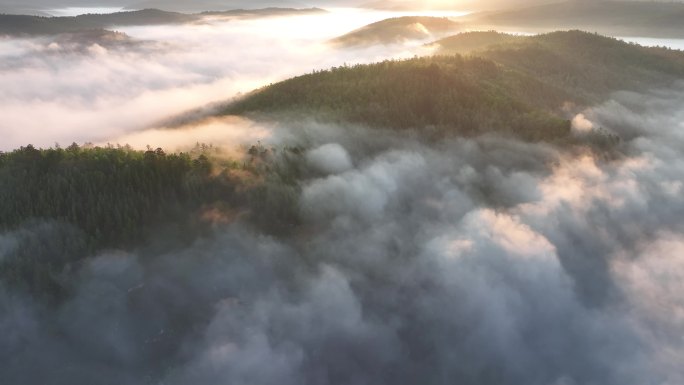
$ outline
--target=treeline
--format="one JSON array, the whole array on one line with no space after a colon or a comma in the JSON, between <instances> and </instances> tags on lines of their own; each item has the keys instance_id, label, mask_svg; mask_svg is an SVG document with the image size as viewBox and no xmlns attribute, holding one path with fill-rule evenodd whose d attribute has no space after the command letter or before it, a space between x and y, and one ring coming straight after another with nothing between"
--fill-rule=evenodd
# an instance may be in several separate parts
<instances>
[{"instance_id":1,"label":"treeline","mask_svg":"<svg viewBox=\"0 0 684 385\"><path fill-rule=\"evenodd\" d=\"M80 147L74 144L66 148L38 149L30 145L7 153L0 153L0 247L0 280L5 284L21 287L37 295L57 297L68 287L68 279L63 278L71 266L105 249L134 249L158 235L165 239L165 243L190 242L207 230L217 221L229 220L239 214L260 231L275 235L286 234L298 225L297 180L301 162L301 153L298 149L271 150L259 145L245 150L245 158L236 160L212 159L211 147L204 146L187 153L167 154L162 149L138 151L125 147Z\"/></svg>"},{"instance_id":2,"label":"treeline","mask_svg":"<svg viewBox=\"0 0 684 385\"><path fill-rule=\"evenodd\" d=\"M507 70L489 60L476 57L437 56L372 64L339 67L294 78L259 90L228 106L222 113L229 114L282 113L311 115L327 120L365 124L372 126L402 129L414 128L433 133L438 137L445 135L478 135L491 132L519 137L529 141L552 140L568 136L570 125L568 121L553 113L554 106L559 106L569 97L563 90L540 82L531 77Z\"/></svg>"}]
</instances>

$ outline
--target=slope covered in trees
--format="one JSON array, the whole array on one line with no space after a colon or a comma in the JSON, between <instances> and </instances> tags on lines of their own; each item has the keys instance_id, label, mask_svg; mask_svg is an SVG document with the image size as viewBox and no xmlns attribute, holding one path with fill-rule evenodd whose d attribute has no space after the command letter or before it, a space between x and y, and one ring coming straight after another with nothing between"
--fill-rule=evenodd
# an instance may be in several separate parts
<instances>
[{"instance_id":1,"label":"slope covered in trees","mask_svg":"<svg viewBox=\"0 0 684 385\"><path fill-rule=\"evenodd\" d=\"M279 112L311 114L323 119L341 122L351 122L398 129L429 128L437 135L449 134L474 135L493 131L509 133L531 140L551 139L564 136L569 131L569 124L564 120L547 112L567 98L564 92L514 72L508 71L487 60L454 56L443 56L336 68L299 77L267 87L229 106L224 112L228 114L240 114L260 112Z\"/></svg>"},{"instance_id":2,"label":"slope covered in trees","mask_svg":"<svg viewBox=\"0 0 684 385\"><path fill-rule=\"evenodd\" d=\"M228 106L223 112L227 114L250 114L282 112L312 114L320 118L335 121L347 121L379 127L398 128L433 128L440 134L476 135L487 132L505 133L527 140L552 140L564 137L570 131L563 108L569 101L580 105L600 100L613 91L665 85L675 78L684 76L684 56L681 52L655 48L646 48L605 37L577 31L568 31L532 37L519 37L490 33L480 34L472 33L437 42L443 56L335 68L298 77L263 88ZM488 47L467 57L447 55L460 49L456 47L467 47L469 51L480 46Z\"/></svg>"}]
</instances>

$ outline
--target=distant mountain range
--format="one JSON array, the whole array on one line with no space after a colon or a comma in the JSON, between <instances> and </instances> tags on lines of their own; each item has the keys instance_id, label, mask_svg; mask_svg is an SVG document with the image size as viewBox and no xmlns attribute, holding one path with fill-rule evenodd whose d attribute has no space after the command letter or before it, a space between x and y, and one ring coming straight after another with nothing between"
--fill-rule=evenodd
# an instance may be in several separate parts
<instances>
[{"instance_id":1,"label":"distant mountain range","mask_svg":"<svg viewBox=\"0 0 684 385\"><path fill-rule=\"evenodd\" d=\"M89 14L72 17L47 17L23 15L0 15L0 35L43 35L78 32L86 30L109 29L119 26L135 26L173 24L181 24L199 22L207 16L244 17L261 17L296 14L321 13L326 11L316 8L301 9L283 8L265 8L256 10L246 9L241 9L226 11L217 11L194 14L188 14L164 11L156 9L148 9L107 14Z\"/></svg>"}]
</instances>

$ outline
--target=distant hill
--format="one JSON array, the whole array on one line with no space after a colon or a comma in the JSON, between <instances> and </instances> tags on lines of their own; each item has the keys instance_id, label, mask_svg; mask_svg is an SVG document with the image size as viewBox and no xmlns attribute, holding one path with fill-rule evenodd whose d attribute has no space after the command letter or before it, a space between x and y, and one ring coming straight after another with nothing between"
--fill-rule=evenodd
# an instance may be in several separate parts
<instances>
[{"instance_id":1,"label":"distant hill","mask_svg":"<svg viewBox=\"0 0 684 385\"><path fill-rule=\"evenodd\" d=\"M665 49L645 48L602 36L571 30L529 38L486 33L482 34L467 34L440 41L445 55L455 48L448 43L458 42L472 48L481 43L488 47L469 56L449 55L335 68L298 77L260 89L227 106L222 114L247 114L252 116L307 115L334 122L351 122L378 127L401 129L418 128L427 135L476 135L489 132L502 133L532 141L564 138L569 133L568 112L563 110L568 103L579 105L601 100L611 92L624 89L638 89L667 84L675 78L684 78L684 53Z\"/></svg>"},{"instance_id":2,"label":"distant hill","mask_svg":"<svg viewBox=\"0 0 684 385\"><path fill-rule=\"evenodd\" d=\"M298 8L303 6L301 1L281 0L187 0L128 0L128 10L154 8L186 13L198 13L204 11L222 11L228 9L258 9L270 7L273 8Z\"/></svg>"},{"instance_id":3,"label":"distant hill","mask_svg":"<svg viewBox=\"0 0 684 385\"><path fill-rule=\"evenodd\" d=\"M237 9L225 11L205 11L195 15L202 16L215 16L238 17L246 18L253 17L265 17L280 16L295 15L312 14L327 13L326 10L319 8L303 8L299 9L291 8L267 7L269 8L251 9Z\"/></svg>"},{"instance_id":4,"label":"distant hill","mask_svg":"<svg viewBox=\"0 0 684 385\"><path fill-rule=\"evenodd\" d=\"M588 1L577 0L558 3L500 11L473 14L463 19L469 26L480 29L499 29L503 28L534 32L564 29L580 29L615 36L674 37L684 38L684 3L678 2L630 1Z\"/></svg>"},{"instance_id":5,"label":"distant hill","mask_svg":"<svg viewBox=\"0 0 684 385\"><path fill-rule=\"evenodd\" d=\"M344 35L331 40L332 44L343 47L360 46L365 46L379 44L386 44L399 43L408 40L421 40L440 37L458 31L460 27L459 24L447 18L433 17L408 16L406 17L392 18L384 20L368 25Z\"/></svg>"},{"instance_id":6,"label":"distant hill","mask_svg":"<svg viewBox=\"0 0 684 385\"><path fill-rule=\"evenodd\" d=\"M90 14L71 17L47 17L20 15L0 15L0 33L5 35L34 34L43 35L75 32L94 29L105 29L117 26L173 24L192 22L198 18L193 15L189 15L152 9L137 11L122 12L110 14Z\"/></svg>"},{"instance_id":7,"label":"distant hill","mask_svg":"<svg viewBox=\"0 0 684 385\"><path fill-rule=\"evenodd\" d=\"M291 14L326 12L318 8L302 9L278 8L268 8L256 10L236 10L216 12L208 12L197 14L188 14L164 11L156 9L147 9L136 11L130 11L107 14L89 14L72 17L48 17L21 15L0 15L0 35L45 35L78 32L88 30L108 29L118 26L131 26L177 24L198 22L207 16L242 17L261 17Z\"/></svg>"}]
</instances>

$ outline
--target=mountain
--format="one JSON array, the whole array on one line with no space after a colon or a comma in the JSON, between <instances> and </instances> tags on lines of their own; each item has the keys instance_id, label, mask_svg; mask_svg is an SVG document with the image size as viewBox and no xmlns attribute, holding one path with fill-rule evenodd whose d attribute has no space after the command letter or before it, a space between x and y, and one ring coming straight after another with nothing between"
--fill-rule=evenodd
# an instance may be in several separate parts
<instances>
[{"instance_id":1,"label":"mountain","mask_svg":"<svg viewBox=\"0 0 684 385\"><path fill-rule=\"evenodd\" d=\"M464 19L471 27L479 29L499 29L503 28L534 32L564 29L581 29L616 36L684 37L684 4L680 2L626 1L586 1L576 0L558 3L511 9L507 10L473 14Z\"/></svg>"},{"instance_id":2,"label":"mountain","mask_svg":"<svg viewBox=\"0 0 684 385\"><path fill-rule=\"evenodd\" d=\"M125 5L130 9L135 9L156 8L186 13L196 13L204 11L221 11L229 9L245 9L282 8L301 8L306 6L303 2L286 0L195 0L191 1L177 0L144 0L140 1L130 1Z\"/></svg>"},{"instance_id":3,"label":"mountain","mask_svg":"<svg viewBox=\"0 0 684 385\"><path fill-rule=\"evenodd\" d=\"M342 47L365 46L379 44L388 44L399 43L408 40L421 40L443 36L456 31L460 28L459 24L447 18L433 17L407 16L387 19L374 23L368 25L344 35L331 40L332 44Z\"/></svg>"},{"instance_id":4,"label":"mountain","mask_svg":"<svg viewBox=\"0 0 684 385\"><path fill-rule=\"evenodd\" d=\"M477 135L489 132L498 132L532 141L564 138L569 132L566 108L569 102L580 105L600 100L611 92L623 89L635 89L669 83L673 78L684 76L684 52L642 47L602 36L576 31L568 31L528 38L492 33L470 33L439 41L441 56L335 68L298 77L260 89L227 106L222 113L271 117L279 113L312 115L320 119L337 122L351 122L378 127L401 129L421 129L425 135ZM485 48L466 57L450 53L476 48L480 45Z\"/></svg>"},{"instance_id":5,"label":"mountain","mask_svg":"<svg viewBox=\"0 0 684 385\"><path fill-rule=\"evenodd\" d=\"M148 25L181 24L197 22L208 16L217 17L261 17L305 13L317 13L326 11L316 8L302 9L280 8L264 8L266 9L251 10L239 9L227 11L206 12L197 14L188 14L164 11L157 9L147 9L136 11L130 11L107 14L89 14L72 17L47 17L23 15L0 15L0 35L42 35L77 32L94 29L108 29L118 26L141 26Z\"/></svg>"}]
</instances>

